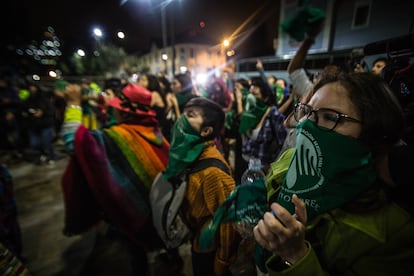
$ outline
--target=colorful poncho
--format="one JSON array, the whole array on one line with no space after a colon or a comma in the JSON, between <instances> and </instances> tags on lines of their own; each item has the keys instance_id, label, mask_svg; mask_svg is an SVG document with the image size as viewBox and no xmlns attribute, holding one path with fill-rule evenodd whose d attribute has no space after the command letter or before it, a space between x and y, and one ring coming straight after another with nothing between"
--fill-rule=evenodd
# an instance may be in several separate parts
<instances>
[{"instance_id":1,"label":"colorful poncho","mask_svg":"<svg viewBox=\"0 0 414 276\"><path fill-rule=\"evenodd\" d=\"M90 131L81 124L75 133L74 146L74 155L71 159L63 177L62 184L65 207L65 234L79 234L86 231L100 220L104 219L117 228L138 245L148 249L158 246L159 241L152 226L150 207L148 197L149 189L157 173L165 169L168 160L169 144L160 134L159 129L154 126L148 126L123 124L101 131Z\"/></svg>"}]
</instances>

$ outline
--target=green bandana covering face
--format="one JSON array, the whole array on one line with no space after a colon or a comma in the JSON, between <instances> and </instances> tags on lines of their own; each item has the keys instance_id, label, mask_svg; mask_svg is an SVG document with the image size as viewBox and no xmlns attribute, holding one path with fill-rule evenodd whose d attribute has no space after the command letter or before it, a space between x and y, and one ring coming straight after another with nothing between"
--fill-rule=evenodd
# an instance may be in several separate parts
<instances>
[{"instance_id":1,"label":"green bandana covering face","mask_svg":"<svg viewBox=\"0 0 414 276\"><path fill-rule=\"evenodd\" d=\"M184 170L188 165L192 163L198 158L202 151L204 147L205 143L204 141L189 123L186 116L182 114L175 123L172 131L172 135L170 147L169 160L165 171L163 175L166 180L176 175Z\"/></svg>"},{"instance_id":2,"label":"green bandana covering face","mask_svg":"<svg viewBox=\"0 0 414 276\"><path fill-rule=\"evenodd\" d=\"M376 178L376 174L370 149L354 138L342 135L333 131L328 131L320 129L310 120L306 119L297 126L296 151L289 168L284 182L279 192L277 202L293 214L294 212L294 205L292 202L292 195L297 194L299 198L305 202L307 209L307 214L309 219L330 210L340 206L353 199L370 186Z\"/></svg>"},{"instance_id":3,"label":"green bandana covering face","mask_svg":"<svg viewBox=\"0 0 414 276\"><path fill-rule=\"evenodd\" d=\"M240 119L239 132L241 134L243 134L255 127L259 122L264 114L268 108L268 106L264 101L257 99L256 100L256 104L253 109L247 110L243 112Z\"/></svg>"},{"instance_id":4,"label":"green bandana covering face","mask_svg":"<svg viewBox=\"0 0 414 276\"><path fill-rule=\"evenodd\" d=\"M283 100L285 91L284 90L280 85L276 85L275 87L276 95L276 102L277 104Z\"/></svg>"}]
</instances>

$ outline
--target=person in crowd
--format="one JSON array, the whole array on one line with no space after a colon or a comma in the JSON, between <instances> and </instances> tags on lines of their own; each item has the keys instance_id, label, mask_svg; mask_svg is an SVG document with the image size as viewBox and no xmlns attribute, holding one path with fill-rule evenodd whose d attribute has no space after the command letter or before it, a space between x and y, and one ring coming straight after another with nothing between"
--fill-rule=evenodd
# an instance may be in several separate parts
<instances>
[{"instance_id":1,"label":"person in crowd","mask_svg":"<svg viewBox=\"0 0 414 276\"><path fill-rule=\"evenodd\" d=\"M212 78L209 82L206 89L207 91L207 97L220 105L225 113L230 109L231 105L231 96L229 91L225 83L221 77L212 77Z\"/></svg>"},{"instance_id":2,"label":"person in crowd","mask_svg":"<svg viewBox=\"0 0 414 276\"><path fill-rule=\"evenodd\" d=\"M22 237L20 224L18 218L18 209L16 203L14 181L9 169L6 164L0 164L0 234L0 243L13 253L17 258L22 259L22 250L23 246L22 241Z\"/></svg>"},{"instance_id":3,"label":"person in crowd","mask_svg":"<svg viewBox=\"0 0 414 276\"><path fill-rule=\"evenodd\" d=\"M105 99L114 97L120 94L124 85L120 78L112 77L104 80L103 91L97 98L98 108L98 119L100 123L100 128L106 128L111 126L117 124L115 116L115 112L113 107L107 105Z\"/></svg>"},{"instance_id":4,"label":"person in crowd","mask_svg":"<svg viewBox=\"0 0 414 276\"><path fill-rule=\"evenodd\" d=\"M142 74L138 79L138 84L146 88L154 94L151 101L151 107L155 110L157 119L159 123L162 132L164 136L169 135L170 130L170 126L167 121L166 114L166 108L167 110L165 95L163 90L160 85L160 83L156 75L150 74Z\"/></svg>"},{"instance_id":5,"label":"person in crowd","mask_svg":"<svg viewBox=\"0 0 414 276\"><path fill-rule=\"evenodd\" d=\"M277 80L278 80L276 76L272 75L266 76L266 72L265 74L263 63L261 59L257 59L256 66L257 71L258 71L263 82L267 84L268 85L270 90L274 93L275 104L277 104L277 103L280 98L280 93L278 94L279 91L277 91L277 83L276 85Z\"/></svg>"},{"instance_id":6,"label":"person in crowd","mask_svg":"<svg viewBox=\"0 0 414 276\"><path fill-rule=\"evenodd\" d=\"M14 181L9 169L6 164L0 164L0 254L0 270L2 275L14 275L29 276L31 274L25 263L25 259L22 254L23 250L22 236L20 223L18 219L18 210L15 195Z\"/></svg>"},{"instance_id":7,"label":"person in crowd","mask_svg":"<svg viewBox=\"0 0 414 276\"><path fill-rule=\"evenodd\" d=\"M167 98L167 105L176 107L178 104L178 109L176 113L179 117L183 111L185 104L192 98L197 96L194 91L193 83L191 77L188 73L182 73L175 75L171 84L171 89L174 94L168 94L166 100Z\"/></svg>"},{"instance_id":8,"label":"person in crowd","mask_svg":"<svg viewBox=\"0 0 414 276\"><path fill-rule=\"evenodd\" d=\"M414 224L412 215L398 205L390 192L393 187L384 159L399 141L404 125L402 109L389 87L382 78L371 73L344 73L323 77L313 88L309 101L296 106L294 116L298 122L296 148L288 169L274 195L269 198L270 209L254 228L254 235L257 242L273 255L267 259L266 265L269 275L289 274L294 275L345 275L349 274L368 275L374 271L378 275L407 275L413 270L414 246Z\"/></svg>"},{"instance_id":9,"label":"person in crowd","mask_svg":"<svg viewBox=\"0 0 414 276\"><path fill-rule=\"evenodd\" d=\"M380 57L376 59L375 59L373 63L372 64L371 72L378 75L381 75L382 70L388 63L388 59L384 57Z\"/></svg>"},{"instance_id":10,"label":"person in crowd","mask_svg":"<svg viewBox=\"0 0 414 276\"><path fill-rule=\"evenodd\" d=\"M281 107L286 100L288 99L287 90L286 90L288 86L286 80L277 77L273 75L266 76L264 69L262 60L261 59L257 59L256 67L263 81L268 84L269 88L273 91L275 100L275 104L277 107Z\"/></svg>"},{"instance_id":11,"label":"person in crowd","mask_svg":"<svg viewBox=\"0 0 414 276\"><path fill-rule=\"evenodd\" d=\"M366 68L367 66L366 62L362 59L361 60L355 61L353 65L353 72L358 73L366 72Z\"/></svg>"},{"instance_id":12,"label":"person in crowd","mask_svg":"<svg viewBox=\"0 0 414 276\"><path fill-rule=\"evenodd\" d=\"M64 196L65 210L65 223L64 232L68 235L80 234L103 222L108 225L112 233L124 240L130 253L131 262L131 274L136 275L146 275L148 268L147 252L164 247L154 228L148 196L150 187L156 175L165 169L168 161L169 144L161 133L156 117L156 113L151 107L153 93L138 84L128 84L114 97L106 99L107 104L113 108L117 124L101 130L90 131L82 123L82 99L81 86L74 84L70 84L66 88L67 105L62 135L66 148L72 153L71 158L62 178L62 188ZM175 262L179 261L178 252L174 252L176 257Z\"/></svg>"},{"instance_id":13,"label":"person in crowd","mask_svg":"<svg viewBox=\"0 0 414 276\"><path fill-rule=\"evenodd\" d=\"M230 162L229 154L232 149L234 153L233 175L236 181L236 183L240 183L241 175L245 170L247 166L247 162L243 160L242 155L242 137L238 131L240 120L241 115L245 109L248 94L249 96L249 84L248 80L243 78L235 79L234 86L234 91L232 91L232 95L233 101L230 110L226 113L225 118L225 125L224 129L226 140L225 145L228 145L228 147L223 147L224 158Z\"/></svg>"},{"instance_id":14,"label":"person in crowd","mask_svg":"<svg viewBox=\"0 0 414 276\"><path fill-rule=\"evenodd\" d=\"M55 108L55 132L56 134L55 139L59 139L59 134L61 130L63 123L66 104L64 96L64 92L65 86L69 83L62 78L58 78L53 84L52 102Z\"/></svg>"},{"instance_id":15,"label":"person in crowd","mask_svg":"<svg viewBox=\"0 0 414 276\"><path fill-rule=\"evenodd\" d=\"M166 139L169 141L171 140L171 130L176 120L179 116L180 112L179 111L178 103L173 95L171 88L171 84L169 80L163 75L158 75L157 78L160 86L161 92L165 101L165 118L163 122L163 127L164 131L163 133Z\"/></svg>"},{"instance_id":16,"label":"person in crowd","mask_svg":"<svg viewBox=\"0 0 414 276\"><path fill-rule=\"evenodd\" d=\"M24 143L22 135L22 131L21 120L18 112L22 103L22 101L19 97L17 90L13 88L8 77L5 75L0 75L0 128L2 129L2 133L0 137L1 148L4 149L13 151L13 155L16 157L21 157L23 153L23 149Z\"/></svg>"},{"instance_id":17,"label":"person in crowd","mask_svg":"<svg viewBox=\"0 0 414 276\"><path fill-rule=\"evenodd\" d=\"M231 175L214 166L189 174L186 194L182 206L182 212L193 234L192 247L191 251L193 272L193 276L208 275L230 275L229 266L236 261L239 238L237 234L230 224L221 226L216 244L207 250L201 250L198 241L201 232L209 223L213 217L215 211L235 187L235 182ZM188 101L184 108L184 112L177 121L174 126L168 164L163 176L168 179L179 174L185 169L199 160L207 158L217 158L231 171L230 167L216 146L215 141L224 125L224 112L218 104L204 97L197 97Z\"/></svg>"},{"instance_id":18,"label":"person in crowd","mask_svg":"<svg viewBox=\"0 0 414 276\"><path fill-rule=\"evenodd\" d=\"M230 92L227 87L224 81L221 77L212 76L208 82L206 90L207 94L207 98L215 102L221 106L226 116L230 110L231 106L232 98ZM228 141L225 136L226 132L224 126L219 136L216 141L218 145L220 150L224 155L228 157L229 149ZM226 160L230 160L227 157Z\"/></svg>"},{"instance_id":19,"label":"person in crowd","mask_svg":"<svg viewBox=\"0 0 414 276\"><path fill-rule=\"evenodd\" d=\"M323 27L324 21L320 21L319 23L311 26L308 31L307 36L301 43L293 58L291 60L288 65L287 71L289 76L290 83L292 86L291 94L295 98L290 100L295 103L300 102L307 103L307 96L314 86L323 76L330 75L335 75L342 71L341 67L334 64L327 64L320 73L319 71L311 80L306 71L305 64L306 58L310 48L314 43L317 36L321 31ZM278 157L287 149L293 148L296 142L296 126L297 122L294 120L293 111L286 115L285 125L288 129L288 133ZM286 113L285 106L280 108L280 110Z\"/></svg>"},{"instance_id":20,"label":"person in crowd","mask_svg":"<svg viewBox=\"0 0 414 276\"><path fill-rule=\"evenodd\" d=\"M239 132L242 136L243 140L243 146L242 150L243 158L247 161L251 158L260 158L265 173L267 172L271 163L274 162L287 135L287 131L283 123L285 116L279 112L274 103L274 95L267 84L259 77L251 78L251 84L250 93L254 95L256 99L256 103L253 109L243 111L240 119Z\"/></svg>"},{"instance_id":21,"label":"person in crowd","mask_svg":"<svg viewBox=\"0 0 414 276\"><path fill-rule=\"evenodd\" d=\"M36 151L35 155L35 163L40 164L54 164L56 158L56 154L53 143L56 134L55 131L55 109L52 103L50 95L47 94L47 91L42 90L40 86L30 81L27 86L30 93L30 95L28 99L24 101L21 107L21 113L24 123L28 130L29 140L31 148Z\"/></svg>"},{"instance_id":22,"label":"person in crowd","mask_svg":"<svg viewBox=\"0 0 414 276\"><path fill-rule=\"evenodd\" d=\"M94 87L90 85L94 82L87 78L81 79L81 83L82 101L81 105L83 114L82 121L83 125L89 129L94 130L100 128L98 121L97 114L97 104L96 100L99 95L93 88Z\"/></svg>"}]
</instances>

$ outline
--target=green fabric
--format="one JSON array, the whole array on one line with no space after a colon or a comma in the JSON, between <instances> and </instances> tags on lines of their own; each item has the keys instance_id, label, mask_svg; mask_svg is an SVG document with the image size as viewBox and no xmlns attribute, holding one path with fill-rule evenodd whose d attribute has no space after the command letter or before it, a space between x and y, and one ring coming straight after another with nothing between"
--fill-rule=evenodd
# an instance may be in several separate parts
<instances>
[{"instance_id":1,"label":"green fabric","mask_svg":"<svg viewBox=\"0 0 414 276\"><path fill-rule=\"evenodd\" d=\"M277 202L293 214L295 205L291 202L294 193L306 203L308 218L310 219L317 215L337 207L355 198L362 192L366 190L376 179L376 173L370 148L354 138L342 135L334 131L323 130L318 127L311 120L307 119L297 125L297 129L296 150L282 186L278 194Z\"/></svg>"},{"instance_id":2,"label":"green fabric","mask_svg":"<svg viewBox=\"0 0 414 276\"><path fill-rule=\"evenodd\" d=\"M170 147L169 160L165 171L163 175L164 179L168 179L175 176L181 172L198 158L204 148L205 142L193 128L188 121L186 116L183 113L177 120L174 125L172 131L171 142Z\"/></svg>"},{"instance_id":3,"label":"green fabric","mask_svg":"<svg viewBox=\"0 0 414 276\"><path fill-rule=\"evenodd\" d=\"M320 9L306 6L298 12L294 17L286 19L285 21L281 23L281 27L282 31L286 33L291 37L297 41L303 41L306 35L314 26L314 24L317 24L326 17L325 12Z\"/></svg>"},{"instance_id":4,"label":"green fabric","mask_svg":"<svg viewBox=\"0 0 414 276\"><path fill-rule=\"evenodd\" d=\"M30 92L26 89L21 89L18 91L18 95L20 99L24 101L25 100L27 100L30 96Z\"/></svg>"},{"instance_id":5,"label":"green fabric","mask_svg":"<svg viewBox=\"0 0 414 276\"><path fill-rule=\"evenodd\" d=\"M336 209L317 217L307 226L306 234L309 251L300 261L290 268L279 272L274 269L280 261L279 257L274 255L266 261L266 266L270 275L371 275L374 271L376 275L408 275L412 272L414 256L414 238L412 234L414 230L414 220L409 214L394 203L390 203L385 207L376 211L365 214L356 214L348 213L340 209Z\"/></svg>"},{"instance_id":6,"label":"green fabric","mask_svg":"<svg viewBox=\"0 0 414 276\"><path fill-rule=\"evenodd\" d=\"M203 87L199 87L198 90L201 96L207 98L208 98L209 94L208 91L204 88Z\"/></svg>"},{"instance_id":7,"label":"green fabric","mask_svg":"<svg viewBox=\"0 0 414 276\"><path fill-rule=\"evenodd\" d=\"M280 85L276 85L274 89L275 89L276 93L276 103L277 105L281 104L281 103L284 98L285 91L284 90Z\"/></svg>"},{"instance_id":8,"label":"green fabric","mask_svg":"<svg viewBox=\"0 0 414 276\"><path fill-rule=\"evenodd\" d=\"M54 82L54 88L59 91L64 92L66 87L69 83L66 81L59 79Z\"/></svg>"},{"instance_id":9,"label":"green fabric","mask_svg":"<svg viewBox=\"0 0 414 276\"><path fill-rule=\"evenodd\" d=\"M268 200L278 191L284 180L295 151L295 148L289 148L282 153L278 160L270 164L270 169L266 177L267 196Z\"/></svg>"},{"instance_id":10,"label":"green fabric","mask_svg":"<svg viewBox=\"0 0 414 276\"><path fill-rule=\"evenodd\" d=\"M176 93L175 95L179 106L181 107L185 104L194 96L191 92L192 91L184 91L186 92Z\"/></svg>"},{"instance_id":11,"label":"green fabric","mask_svg":"<svg viewBox=\"0 0 414 276\"><path fill-rule=\"evenodd\" d=\"M242 221L250 225L256 225L263 216L267 209L266 190L265 184L263 180L255 180L252 184L244 185L238 185L226 199L217 209L211 222L202 232L199 239L199 244L201 249L205 250L209 248L213 245L216 234L219 229L220 224L231 222L240 222Z\"/></svg>"},{"instance_id":12,"label":"green fabric","mask_svg":"<svg viewBox=\"0 0 414 276\"><path fill-rule=\"evenodd\" d=\"M269 106L263 101L258 99L256 99L256 104L253 109L247 110L245 110L242 114L240 119L239 132L240 134L244 134L248 131L254 128L260 121L262 117L267 110Z\"/></svg>"},{"instance_id":13,"label":"green fabric","mask_svg":"<svg viewBox=\"0 0 414 276\"><path fill-rule=\"evenodd\" d=\"M82 100L81 104L83 113L84 115L88 115L95 114L94 110L93 109L89 103L89 102L90 101ZM91 90L87 88L81 88L81 92L82 96L89 96L91 94Z\"/></svg>"},{"instance_id":14,"label":"green fabric","mask_svg":"<svg viewBox=\"0 0 414 276\"><path fill-rule=\"evenodd\" d=\"M100 86L96 83L95 82L91 82L90 85L91 90L96 94L102 92L102 90Z\"/></svg>"},{"instance_id":15,"label":"green fabric","mask_svg":"<svg viewBox=\"0 0 414 276\"><path fill-rule=\"evenodd\" d=\"M235 116L236 112L233 110L228 111L225 115L225 121L224 125L226 129L231 129L233 125L236 121L234 120L236 120Z\"/></svg>"}]
</instances>

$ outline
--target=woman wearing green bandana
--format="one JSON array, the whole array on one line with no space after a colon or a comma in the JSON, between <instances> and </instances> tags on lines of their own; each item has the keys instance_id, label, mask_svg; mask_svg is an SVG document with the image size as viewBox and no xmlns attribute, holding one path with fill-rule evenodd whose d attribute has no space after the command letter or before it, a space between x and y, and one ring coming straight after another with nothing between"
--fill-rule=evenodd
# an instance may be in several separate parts
<instances>
[{"instance_id":1,"label":"woman wearing green bandana","mask_svg":"<svg viewBox=\"0 0 414 276\"><path fill-rule=\"evenodd\" d=\"M271 203L271 210L265 214L254 229L255 240L265 249L273 253L266 263L266 267L270 275L410 275L414 267L414 224L412 216L395 202L390 191L394 184L389 174L385 160L391 147L397 143L404 126L402 110L392 92L382 78L369 73L345 74L323 79L315 86L312 96L307 104L298 104L295 108L295 117L298 122L296 147L282 184L278 191L275 202Z\"/></svg>"},{"instance_id":2,"label":"woman wearing green bandana","mask_svg":"<svg viewBox=\"0 0 414 276\"><path fill-rule=\"evenodd\" d=\"M191 244L193 276L210 275L229 275L229 267L236 259L238 246L240 239L237 233L230 224L220 225L214 244L208 248L201 248L198 241L200 234L209 224L218 206L223 203L235 187L235 182L231 175L212 165L202 170L189 174L186 193L181 208L186 221L194 236ZM190 100L185 106L183 114L179 117L173 128L168 164L163 176L168 179L178 175L184 170L199 160L210 158L218 159L231 171L230 166L216 146L215 140L224 126L224 112L218 104L204 97L197 97Z\"/></svg>"},{"instance_id":3,"label":"woman wearing green bandana","mask_svg":"<svg viewBox=\"0 0 414 276\"><path fill-rule=\"evenodd\" d=\"M251 78L251 84L250 93L255 96L256 100L253 107L244 110L240 117L240 123L238 131L242 136L243 140L242 153L246 162L251 158L256 158L260 159L263 166L263 169L266 173L270 165L275 160L286 137L287 131L283 123L285 116L279 112L277 108L274 104L274 94L266 83L259 77Z\"/></svg>"}]
</instances>

